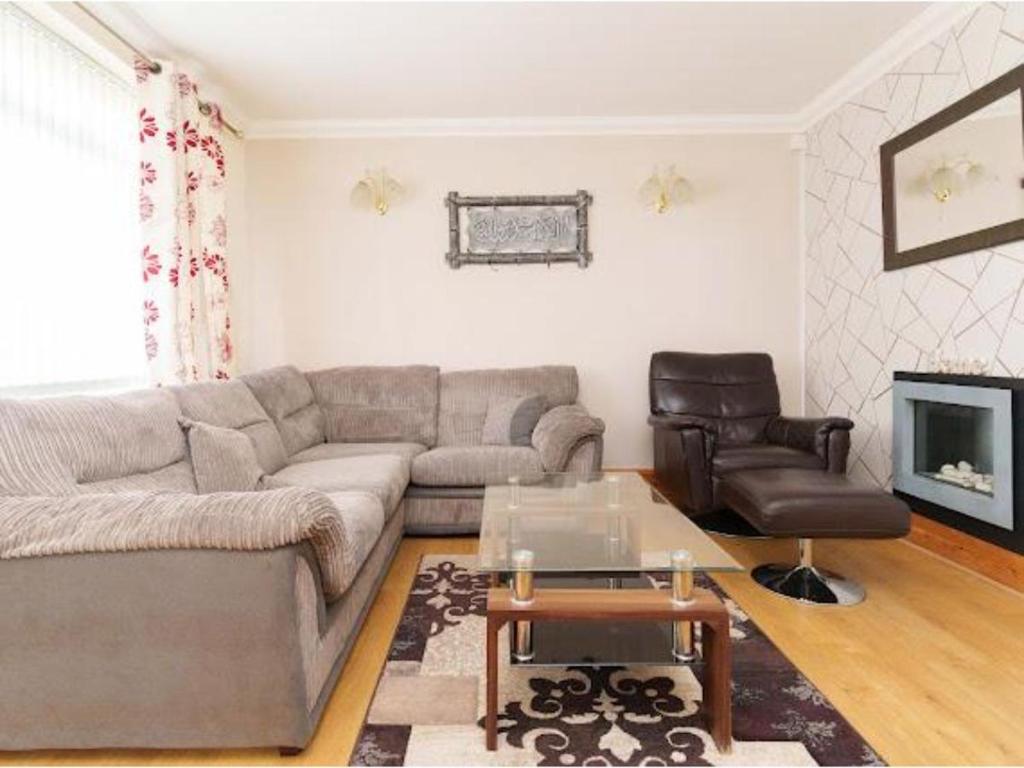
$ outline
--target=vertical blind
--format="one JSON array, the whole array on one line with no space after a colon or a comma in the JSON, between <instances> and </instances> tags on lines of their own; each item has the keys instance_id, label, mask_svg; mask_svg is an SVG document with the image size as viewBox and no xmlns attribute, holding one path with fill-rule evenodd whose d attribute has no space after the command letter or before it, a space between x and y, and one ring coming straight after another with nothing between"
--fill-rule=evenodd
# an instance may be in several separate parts
<instances>
[{"instance_id":1,"label":"vertical blind","mask_svg":"<svg viewBox=\"0 0 1024 768\"><path fill-rule=\"evenodd\" d=\"M114 388L142 381L145 369L138 226L138 192L137 117L132 84L119 78L11 4L0 2L0 392Z\"/></svg>"}]
</instances>

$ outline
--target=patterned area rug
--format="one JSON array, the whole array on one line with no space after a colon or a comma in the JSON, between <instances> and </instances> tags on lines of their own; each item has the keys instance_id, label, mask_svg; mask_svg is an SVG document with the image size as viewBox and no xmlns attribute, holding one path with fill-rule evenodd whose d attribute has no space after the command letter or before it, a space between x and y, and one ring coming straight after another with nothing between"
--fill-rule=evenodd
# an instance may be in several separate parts
<instances>
[{"instance_id":1,"label":"patterned area rug","mask_svg":"<svg viewBox=\"0 0 1024 768\"><path fill-rule=\"evenodd\" d=\"M873 749L732 601L726 599L732 618L734 743L732 754L720 754L702 726L700 670L677 666L508 668L507 631L501 632L498 751L488 753L484 746L484 657L486 576L473 573L473 556L427 556L422 562L351 761L354 765L882 765ZM722 594L708 579L701 584Z\"/></svg>"}]
</instances>

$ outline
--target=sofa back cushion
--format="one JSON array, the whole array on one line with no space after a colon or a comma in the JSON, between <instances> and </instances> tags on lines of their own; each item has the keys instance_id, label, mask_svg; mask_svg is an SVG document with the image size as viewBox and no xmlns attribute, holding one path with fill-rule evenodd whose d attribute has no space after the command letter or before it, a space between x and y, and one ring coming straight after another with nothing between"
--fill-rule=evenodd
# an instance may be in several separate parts
<instances>
[{"instance_id":1,"label":"sofa back cushion","mask_svg":"<svg viewBox=\"0 0 1024 768\"><path fill-rule=\"evenodd\" d=\"M771 356L763 353L731 353L715 354L672 352L656 352L651 359L649 372L650 412L657 415L672 414L698 416L710 420L717 429L720 443L724 445L762 442L767 423L780 414L780 397Z\"/></svg>"},{"instance_id":2,"label":"sofa back cushion","mask_svg":"<svg viewBox=\"0 0 1024 768\"><path fill-rule=\"evenodd\" d=\"M262 469L269 475L279 470L287 464L287 454L278 429L244 382L236 380L197 383L172 388L184 415L190 420L242 431L250 438Z\"/></svg>"},{"instance_id":3,"label":"sofa back cushion","mask_svg":"<svg viewBox=\"0 0 1024 768\"><path fill-rule=\"evenodd\" d=\"M110 492L141 485L151 490L194 491L184 435L178 424L181 412L173 395L166 390L152 389L105 397L68 397L25 400L0 400L0 493L13 494L70 495L81 491Z\"/></svg>"},{"instance_id":4,"label":"sofa back cushion","mask_svg":"<svg viewBox=\"0 0 1024 768\"><path fill-rule=\"evenodd\" d=\"M292 455L325 441L325 428L323 411L315 401L313 391L306 377L294 366L281 366L241 377L262 407L275 423L288 455Z\"/></svg>"},{"instance_id":5,"label":"sofa back cushion","mask_svg":"<svg viewBox=\"0 0 1024 768\"><path fill-rule=\"evenodd\" d=\"M307 377L316 399L324 412L327 442L411 442L433 447L437 440L438 368L430 366L411 366L393 367L375 366L371 367L342 367L308 373Z\"/></svg>"},{"instance_id":6,"label":"sofa back cushion","mask_svg":"<svg viewBox=\"0 0 1024 768\"><path fill-rule=\"evenodd\" d=\"M440 400L438 420L438 445L480 445L489 404L494 401L520 396L540 395L549 407L575 403L578 393L578 379L576 369L571 366L541 366L528 368L471 370L446 372L440 376Z\"/></svg>"}]
</instances>

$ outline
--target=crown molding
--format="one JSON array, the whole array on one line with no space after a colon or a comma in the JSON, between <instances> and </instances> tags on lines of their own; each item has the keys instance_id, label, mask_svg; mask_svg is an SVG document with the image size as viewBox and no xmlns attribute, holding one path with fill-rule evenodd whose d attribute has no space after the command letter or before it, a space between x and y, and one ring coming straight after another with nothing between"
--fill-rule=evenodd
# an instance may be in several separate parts
<instances>
[{"instance_id":1,"label":"crown molding","mask_svg":"<svg viewBox=\"0 0 1024 768\"><path fill-rule=\"evenodd\" d=\"M466 118L383 119L379 120L252 120L247 127L246 138L254 140L285 139L510 136L581 136L735 134L792 133L797 127L791 115L748 115L713 115L606 117Z\"/></svg>"},{"instance_id":2,"label":"crown molding","mask_svg":"<svg viewBox=\"0 0 1024 768\"><path fill-rule=\"evenodd\" d=\"M128 7L122 4L90 2L88 7L130 39L159 57L175 58L201 79L209 98L221 104L228 118L244 131L246 140L341 138L393 138L418 137L686 135L715 134L800 134L890 71L920 47L929 43L984 4L973 0L969 2L934 2L801 109L793 113L681 115L616 117L608 116L573 116L490 118L422 118L311 120L249 119L211 77L207 77L200 62L188 61ZM60 5L48 3L21 3L22 7ZM110 50L109 40L101 40L101 47ZM49 10L50 24L58 14ZM84 26L78 19L71 20L78 28ZM96 38L95 29L88 30ZM99 46L93 50L100 56Z\"/></svg>"},{"instance_id":3,"label":"crown molding","mask_svg":"<svg viewBox=\"0 0 1024 768\"><path fill-rule=\"evenodd\" d=\"M941 35L961 20L974 13L984 3L978 2L933 2L930 6L909 22L831 85L821 92L801 110L792 116L797 131L804 132L874 82L890 72L909 56Z\"/></svg>"}]
</instances>

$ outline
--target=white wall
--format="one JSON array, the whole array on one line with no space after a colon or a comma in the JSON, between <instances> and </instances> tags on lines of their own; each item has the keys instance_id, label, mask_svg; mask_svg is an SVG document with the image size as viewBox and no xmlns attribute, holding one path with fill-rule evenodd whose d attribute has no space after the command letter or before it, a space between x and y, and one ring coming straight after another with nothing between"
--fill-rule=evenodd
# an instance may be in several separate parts
<instances>
[{"instance_id":1,"label":"white wall","mask_svg":"<svg viewBox=\"0 0 1024 768\"><path fill-rule=\"evenodd\" d=\"M267 140L246 142L247 253L244 278L235 270L235 326L240 365L244 371L288 361L306 369L343 364L431 363L447 368L569 363L579 367L582 401L608 422L606 466L651 466L647 386L647 361L654 350L740 351L764 350L774 354L787 411L798 411L800 386L796 160L785 136L589 137ZM448 239L444 194L540 194L571 193L580 187L592 192L591 231L592 266L584 271L574 265L449 268L444 260ZM641 208L635 191L656 163L674 162L695 186L695 203L660 216ZM348 193L364 168L383 165L409 189L409 197L384 217L350 207Z\"/></svg>"},{"instance_id":2,"label":"white wall","mask_svg":"<svg viewBox=\"0 0 1024 768\"><path fill-rule=\"evenodd\" d=\"M988 3L922 48L911 52L903 62L809 130L804 184L806 212L806 367L807 407L810 414L848 415L858 424L852 435L850 475L885 486L891 479L892 423L891 387L893 370L929 370L933 354L956 359L984 358L995 375L1024 377L1024 241L884 273L879 175L879 145L1024 61L1024 3Z\"/></svg>"}]
</instances>

